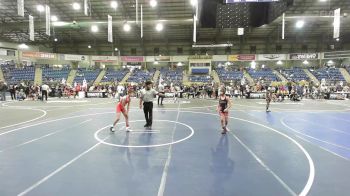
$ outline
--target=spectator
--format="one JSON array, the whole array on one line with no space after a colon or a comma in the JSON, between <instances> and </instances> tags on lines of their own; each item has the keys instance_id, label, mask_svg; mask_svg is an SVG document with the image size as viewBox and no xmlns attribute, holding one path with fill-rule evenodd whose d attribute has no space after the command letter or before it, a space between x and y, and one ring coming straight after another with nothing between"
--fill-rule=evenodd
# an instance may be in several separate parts
<instances>
[{"instance_id":1,"label":"spectator","mask_svg":"<svg viewBox=\"0 0 350 196\"><path fill-rule=\"evenodd\" d=\"M0 89L1 101L6 101L6 94L7 88L7 84L0 80Z\"/></svg>"}]
</instances>

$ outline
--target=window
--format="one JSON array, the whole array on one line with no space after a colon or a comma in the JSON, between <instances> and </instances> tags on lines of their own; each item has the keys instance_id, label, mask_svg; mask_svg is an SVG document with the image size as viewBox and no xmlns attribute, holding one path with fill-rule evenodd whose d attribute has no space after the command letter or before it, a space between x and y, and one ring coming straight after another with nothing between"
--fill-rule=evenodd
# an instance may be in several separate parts
<instances>
[{"instance_id":1,"label":"window","mask_svg":"<svg viewBox=\"0 0 350 196\"><path fill-rule=\"evenodd\" d=\"M136 55L136 48L131 48L131 55Z\"/></svg>"},{"instance_id":2,"label":"window","mask_svg":"<svg viewBox=\"0 0 350 196\"><path fill-rule=\"evenodd\" d=\"M250 46L250 52L251 54L255 54L256 52L256 46Z\"/></svg>"},{"instance_id":3,"label":"window","mask_svg":"<svg viewBox=\"0 0 350 196\"><path fill-rule=\"evenodd\" d=\"M281 52L282 50L282 45L276 45L276 52Z\"/></svg>"}]
</instances>

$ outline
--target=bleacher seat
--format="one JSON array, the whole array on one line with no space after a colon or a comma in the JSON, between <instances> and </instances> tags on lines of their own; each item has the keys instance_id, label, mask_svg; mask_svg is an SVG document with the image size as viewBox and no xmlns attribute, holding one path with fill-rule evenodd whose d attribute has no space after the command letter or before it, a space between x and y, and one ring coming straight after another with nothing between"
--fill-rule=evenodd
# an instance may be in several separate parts
<instances>
[{"instance_id":1,"label":"bleacher seat","mask_svg":"<svg viewBox=\"0 0 350 196\"><path fill-rule=\"evenodd\" d=\"M345 80L343 76L338 68L323 68L314 70L310 69L310 71L320 82L323 78L324 79L328 82L333 82L331 83L342 81L344 82Z\"/></svg>"},{"instance_id":2,"label":"bleacher seat","mask_svg":"<svg viewBox=\"0 0 350 196\"><path fill-rule=\"evenodd\" d=\"M259 70L249 69L248 72L252 78L256 80L263 79L266 81L280 81L280 79L275 75L271 69L263 69Z\"/></svg>"},{"instance_id":3,"label":"bleacher seat","mask_svg":"<svg viewBox=\"0 0 350 196\"><path fill-rule=\"evenodd\" d=\"M45 82L52 81L60 81L64 78L66 80L70 71L70 69L66 68L59 69L49 68L43 68L42 76L42 80Z\"/></svg>"},{"instance_id":4,"label":"bleacher seat","mask_svg":"<svg viewBox=\"0 0 350 196\"><path fill-rule=\"evenodd\" d=\"M21 82L26 81L32 82L34 81L35 73L35 68L33 67L15 68L14 66L5 64L0 66L3 72L4 76L5 79L8 84L17 84Z\"/></svg>"},{"instance_id":5,"label":"bleacher seat","mask_svg":"<svg viewBox=\"0 0 350 196\"><path fill-rule=\"evenodd\" d=\"M121 81L129 71L130 70L124 69L122 70L117 70L119 71L111 70L107 70L106 74L101 81L102 82L110 82Z\"/></svg>"},{"instance_id":6,"label":"bleacher seat","mask_svg":"<svg viewBox=\"0 0 350 196\"><path fill-rule=\"evenodd\" d=\"M135 69L129 78L128 78L127 82L142 83L148 80L152 80L152 78L155 72L155 70L147 71L142 70L138 69Z\"/></svg>"},{"instance_id":7,"label":"bleacher seat","mask_svg":"<svg viewBox=\"0 0 350 196\"><path fill-rule=\"evenodd\" d=\"M297 81L308 80L309 78L309 76L305 73L303 69L299 68L294 68L290 69L283 69L279 72L288 80L293 81Z\"/></svg>"},{"instance_id":8,"label":"bleacher seat","mask_svg":"<svg viewBox=\"0 0 350 196\"><path fill-rule=\"evenodd\" d=\"M189 81L192 82L197 82L208 83L212 82L212 78L208 75L190 75L189 77Z\"/></svg>"},{"instance_id":9,"label":"bleacher seat","mask_svg":"<svg viewBox=\"0 0 350 196\"><path fill-rule=\"evenodd\" d=\"M95 70L88 70L82 69L78 69L77 72L76 76L74 80L74 82L81 83L83 83L84 78L88 83L91 82L95 81L100 72L100 70L99 69Z\"/></svg>"},{"instance_id":10,"label":"bleacher seat","mask_svg":"<svg viewBox=\"0 0 350 196\"><path fill-rule=\"evenodd\" d=\"M178 84L182 83L183 79L183 69L181 68L177 68L176 70L172 70L168 68L161 68L160 71L160 78L162 78L165 83L173 83Z\"/></svg>"},{"instance_id":11,"label":"bleacher seat","mask_svg":"<svg viewBox=\"0 0 350 196\"><path fill-rule=\"evenodd\" d=\"M243 77L243 72L241 71L230 70L226 70L223 68L217 68L216 71L218 75L221 82L227 82L240 81Z\"/></svg>"}]
</instances>

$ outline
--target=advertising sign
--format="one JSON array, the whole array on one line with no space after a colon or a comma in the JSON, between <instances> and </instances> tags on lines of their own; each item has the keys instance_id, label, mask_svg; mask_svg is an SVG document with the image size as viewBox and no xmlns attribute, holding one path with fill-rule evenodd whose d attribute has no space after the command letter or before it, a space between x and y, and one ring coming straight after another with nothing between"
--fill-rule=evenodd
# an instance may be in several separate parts
<instances>
[{"instance_id":1,"label":"advertising sign","mask_svg":"<svg viewBox=\"0 0 350 196\"><path fill-rule=\"evenodd\" d=\"M258 55L257 56L257 60L261 61L276 60L285 60L287 59L287 55L285 54L260 54Z\"/></svg>"},{"instance_id":2,"label":"advertising sign","mask_svg":"<svg viewBox=\"0 0 350 196\"><path fill-rule=\"evenodd\" d=\"M318 59L318 53L298 53L296 54L290 54L290 60L298 60L313 59Z\"/></svg>"},{"instance_id":3,"label":"advertising sign","mask_svg":"<svg viewBox=\"0 0 350 196\"><path fill-rule=\"evenodd\" d=\"M91 60L97 62L113 62L118 61L118 57L116 56L91 56Z\"/></svg>"},{"instance_id":4,"label":"advertising sign","mask_svg":"<svg viewBox=\"0 0 350 196\"><path fill-rule=\"evenodd\" d=\"M121 59L123 62L144 62L144 57L142 56L122 56Z\"/></svg>"},{"instance_id":5,"label":"advertising sign","mask_svg":"<svg viewBox=\"0 0 350 196\"><path fill-rule=\"evenodd\" d=\"M256 59L255 55L253 54L246 54L241 55L229 55L228 57L228 61L251 61Z\"/></svg>"},{"instance_id":6,"label":"advertising sign","mask_svg":"<svg viewBox=\"0 0 350 196\"><path fill-rule=\"evenodd\" d=\"M56 54L51 53L37 52L22 52L22 57L27 58L43 59L54 59L56 58Z\"/></svg>"}]
</instances>

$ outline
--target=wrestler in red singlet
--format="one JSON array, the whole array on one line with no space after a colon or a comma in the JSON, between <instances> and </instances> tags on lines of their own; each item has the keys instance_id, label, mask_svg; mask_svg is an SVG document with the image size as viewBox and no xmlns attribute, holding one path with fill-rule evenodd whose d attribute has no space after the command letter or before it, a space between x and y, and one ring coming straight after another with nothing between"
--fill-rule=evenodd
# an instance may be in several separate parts
<instances>
[{"instance_id":1,"label":"wrestler in red singlet","mask_svg":"<svg viewBox=\"0 0 350 196\"><path fill-rule=\"evenodd\" d=\"M120 119L120 117L121 113L122 113L125 119L126 125L126 130L129 131L130 131L129 126L128 114L130 105L130 98L131 88L128 88L128 95L121 97L116 107L117 116L115 122L114 120L113 126L110 127L110 131L113 132L114 132L115 127L118 122Z\"/></svg>"}]
</instances>

